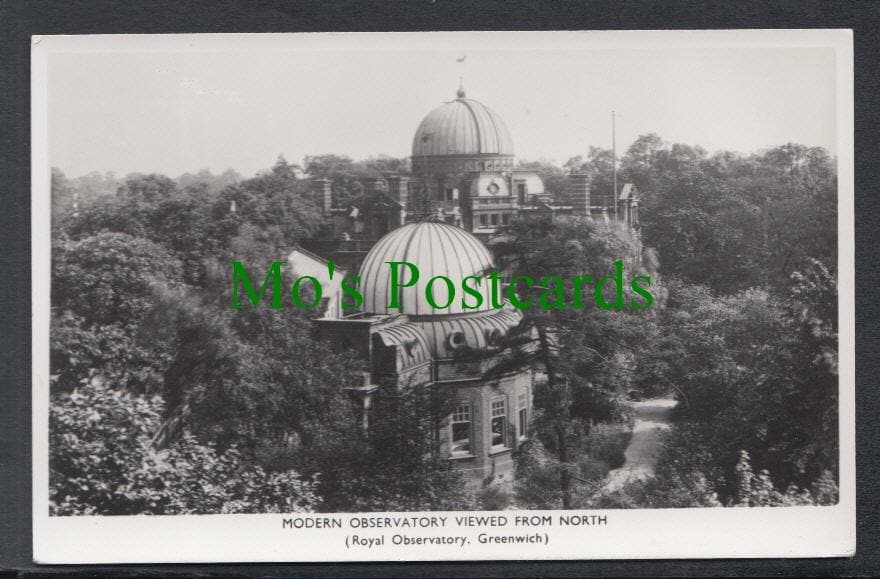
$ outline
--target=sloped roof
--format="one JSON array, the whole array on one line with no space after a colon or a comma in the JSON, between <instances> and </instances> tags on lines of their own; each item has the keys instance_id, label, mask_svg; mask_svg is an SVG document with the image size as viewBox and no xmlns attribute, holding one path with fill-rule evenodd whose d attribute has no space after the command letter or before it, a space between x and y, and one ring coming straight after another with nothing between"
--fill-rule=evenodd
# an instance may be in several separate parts
<instances>
[{"instance_id":1,"label":"sloped roof","mask_svg":"<svg viewBox=\"0 0 880 579\"><path fill-rule=\"evenodd\" d=\"M407 323L386 325L375 331L385 346L400 346L403 348L399 351L400 361L404 366L413 366L431 360L432 352L428 341L423 331L417 324Z\"/></svg>"}]
</instances>

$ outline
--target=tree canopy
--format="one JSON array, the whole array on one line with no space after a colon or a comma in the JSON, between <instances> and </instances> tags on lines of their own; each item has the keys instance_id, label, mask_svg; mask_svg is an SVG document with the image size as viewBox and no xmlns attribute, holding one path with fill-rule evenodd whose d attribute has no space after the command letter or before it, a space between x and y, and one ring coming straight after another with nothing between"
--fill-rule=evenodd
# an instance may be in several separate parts
<instances>
[{"instance_id":1,"label":"tree canopy","mask_svg":"<svg viewBox=\"0 0 880 579\"><path fill-rule=\"evenodd\" d=\"M409 161L384 156L358 161L339 155L314 155L297 165L281 157L269 168L246 180L233 171L188 173L174 179L158 174L92 174L72 179L53 168L51 369L52 507L56 514L155 512L191 513L260 510L404 510L473 508L477 504L447 460L438 455L434 432L446 411L447 393L414 388L385 392L376 398L369 435L363 430L360 403L343 386L362 382L362 363L315 340L309 311L230 309L229 262L238 259L260 272L326 226L321 200L316 199L307 179L328 179L338 199L355 201L374 181L389 173L409 174ZM523 325L505 339L510 352L492 372L504 372L508 363L535 367L533 435L518 453L519 504L539 508L601 505L594 487L621 458L626 442L627 396L667 394L677 397L676 425L654 482L639 490L638 505L827 504L835 495L838 468L837 281L837 179L834 159L821 149L789 144L748 155L668 142L651 133L638 138L618 161L618 184L634 183L641 193L640 238L611 223L575 218L523 217L502 228L489 244L506 276L527 275L536 283L521 296L543 306L524 310ZM551 195L563 194L566 171L589 173L594 203L612 203L614 159L609 150L594 148L559 167L546 160L519 164L542 175ZM650 304L629 282L638 276L651 292ZM501 509L506 503L500 495L483 499ZM633 503L605 497L613 505Z\"/></svg>"}]
</instances>

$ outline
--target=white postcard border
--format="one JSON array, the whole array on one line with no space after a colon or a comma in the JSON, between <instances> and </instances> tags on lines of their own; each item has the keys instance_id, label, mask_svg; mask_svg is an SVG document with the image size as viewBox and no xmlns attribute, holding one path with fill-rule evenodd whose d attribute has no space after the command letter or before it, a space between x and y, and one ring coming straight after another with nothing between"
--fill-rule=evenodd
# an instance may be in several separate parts
<instances>
[{"instance_id":1,"label":"white postcard border","mask_svg":"<svg viewBox=\"0 0 880 579\"><path fill-rule=\"evenodd\" d=\"M34 37L32 44L32 173L33 513L34 560L41 563L251 562L662 558L847 556L855 550L855 431L853 77L852 33L848 30L727 30L703 31L379 33L334 33L283 35L116 35ZM526 41L534 49L641 47L829 47L837 51L840 368L840 503L830 507L599 510L595 511L513 511L466 513L411 513L161 516L49 517L48 513L49 301L50 259L50 168L48 154L48 56L53 52L119 50L244 50L284 40L284 50L366 49L400 48L403 43L451 49L467 45L484 48L522 48ZM448 517L444 528L352 529L351 520L361 518ZM393 545L395 535L414 537L466 536L469 545ZM546 543L480 544L479 535L521 535L527 531L544 534ZM337 517L343 528L305 530L285 526L285 519L315 519ZM453 524L454 516L507 516L509 524L502 526L461 527ZM560 527L559 517L570 515L605 517L607 523ZM552 525L530 528L514 525L515 516L551 516ZM386 536L384 546L344 546L356 533L366 537Z\"/></svg>"}]
</instances>

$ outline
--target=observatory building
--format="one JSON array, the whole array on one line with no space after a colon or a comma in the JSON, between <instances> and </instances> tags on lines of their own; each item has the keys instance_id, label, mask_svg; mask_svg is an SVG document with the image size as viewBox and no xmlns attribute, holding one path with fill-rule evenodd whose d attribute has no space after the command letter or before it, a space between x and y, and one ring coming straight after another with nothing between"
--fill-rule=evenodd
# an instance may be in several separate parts
<instances>
[{"instance_id":1,"label":"observatory building","mask_svg":"<svg viewBox=\"0 0 880 579\"><path fill-rule=\"evenodd\" d=\"M311 242L309 247L321 255L330 256L350 270L356 270L367 252L377 240L390 231L407 223L429 219L451 224L486 240L500 227L507 225L519 216L531 212L540 212L554 217L583 216L608 221L614 213L614 198L592 198L588 174L575 173L567 175L564 193L555 197L546 191L540 175L532 171L517 169L513 141L507 126L500 115L479 101L468 97L460 86L455 98L436 107L423 118L412 137L411 175L385 175L365 185L364 195L358 199L341 202L330 181L318 178L312 182L314 192L333 225L325 238ZM638 193L630 184L621 190L618 201L620 219L633 231L638 231Z\"/></svg>"},{"instance_id":2,"label":"observatory building","mask_svg":"<svg viewBox=\"0 0 880 579\"><path fill-rule=\"evenodd\" d=\"M513 140L501 116L459 89L455 98L427 113L412 137L411 175L385 175L366 185L363 196L341 202L328 180L313 180L313 189L332 225L323 237L309 242L309 248L349 271L358 271L364 300L358 313L345 313L337 301L317 323L319 336L340 350L355 350L369 366L363 384L348 388L363 402L364 420L368 423L371 401L385 391L442 385L454 386L456 403L437 433L441 450L474 488L514 478L513 450L529 436L535 369L524 364L504 364L507 373L487 372L499 362L510 360L511 353L502 347L503 337L519 326L523 315L507 303L502 309L492 309L489 284L482 284L483 306L465 310L458 298L448 307L436 309L425 298L426 283L434 276L445 276L458 288L467 276L483 276L494 268L492 256L484 243L497 229L532 211L555 217L579 216L608 221L614 198L591 199L588 174L569 174L564 194L551 196L538 173L516 169ZM390 262L409 262L419 267L419 283L399 289L399 308L390 308ZM620 218L629 230L638 234L638 194L631 185L624 186L618 201ZM434 303L447 304L446 285L434 284ZM479 351L478 360L463 361L457 351Z\"/></svg>"},{"instance_id":3,"label":"observatory building","mask_svg":"<svg viewBox=\"0 0 880 579\"><path fill-rule=\"evenodd\" d=\"M439 431L440 451L453 461L472 487L513 478L512 451L528 437L528 425L532 407L533 369L522 367L488 379L486 371L508 353L500 347L501 339L521 322L521 313L508 305L501 309L492 309L489 284L482 283L483 305L475 309L463 309L458 298L448 308L436 309L425 299L426 283L432 276L442 275L452 280L457 288L468 275L482 276L493 267L492 257L483 243L473 235L454 225L437 221L423 221L404 225L387 234L369 251L359 270L364 299L361 311L348 315L331 314L316 322L320 336L338 349L352 349L368 362L369 370L363 384L349 389L363 401L366 421L372 399L384 391L449 384L454 388L455 400L451 414L445 418ZM389 309L390 290L388 261L406 261L417 265L420 272L419 283L399 289L399 308ZM480 360L466 362L456 358L456 350L470 348L484 353ZM433 294L437 304L447 304L446 286L435 283Z\"/></svg>"}]
</instances>

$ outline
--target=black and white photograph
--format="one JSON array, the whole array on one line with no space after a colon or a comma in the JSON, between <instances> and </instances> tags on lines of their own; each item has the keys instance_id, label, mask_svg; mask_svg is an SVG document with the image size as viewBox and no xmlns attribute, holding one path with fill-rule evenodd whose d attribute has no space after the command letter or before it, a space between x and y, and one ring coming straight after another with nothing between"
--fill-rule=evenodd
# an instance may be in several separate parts
<instances>
[{"instance_id":1,"label":"black and white photograph","mask_svg":"<svg viewBox=\"0 0 880 579\"><path fill-rule=\"evenodd\" d=\"M847 555L855 550L852 166L852 36L844 30L677 31L44 36L33 38L34 537L37 562L339 561Z\"/></svg>"}]
</instances>

